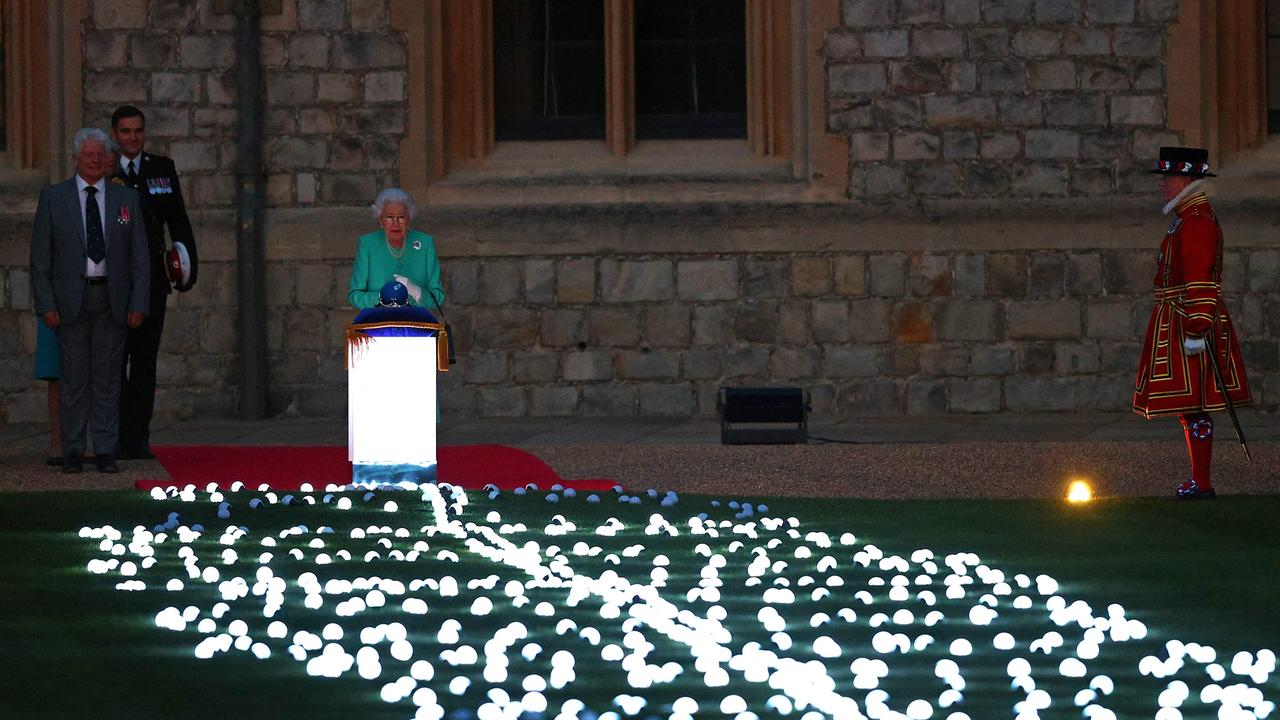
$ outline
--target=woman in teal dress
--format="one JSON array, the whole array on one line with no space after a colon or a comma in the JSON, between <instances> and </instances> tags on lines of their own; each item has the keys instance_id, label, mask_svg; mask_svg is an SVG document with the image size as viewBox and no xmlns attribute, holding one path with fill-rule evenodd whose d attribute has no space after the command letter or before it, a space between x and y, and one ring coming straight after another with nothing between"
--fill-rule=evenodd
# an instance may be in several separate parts
<instances>
[{"instance_id":1,"label":"woman in teal dress","mask_svg":"<svg viewBox=\"0 0 1280 720\"><path fill-rule=\"evenodd\" d=\"M49 452L46 463L53 466L60 466L62 462L62 453L59 406L60 390L60 359L56 331L48 327L41 318L35 318L37 336L34 377L38 380L47 381L47 395L48 409L51 426Z\"/></svg>"},{"instance_id":2,"label":"woman in teal dress","mask_svg":"<svg viewBox=\"0 0 1280 720\"><path fill-rule=\"evenodd\" d=\"M371 208L380 229L360 237L350 280L348 298L353 308L362 309L377 306L382 286L394 280L401 282L409 291L410 303L435 311L444 303L445 294L440 279L440 268L432 236L409 228L417 208L408 193L398 188L389 188L379 193Z\"/></svg>"}]
</instances>

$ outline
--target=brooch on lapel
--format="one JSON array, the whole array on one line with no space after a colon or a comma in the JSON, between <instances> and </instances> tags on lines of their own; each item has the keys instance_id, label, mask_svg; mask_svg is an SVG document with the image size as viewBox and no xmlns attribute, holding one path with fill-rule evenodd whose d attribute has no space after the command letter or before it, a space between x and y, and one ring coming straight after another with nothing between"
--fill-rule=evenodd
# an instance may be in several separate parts
<instances>
[{"instance_id":1,"label":"brooch on lapel","mask_svg":"<svg viewBox=\"0 0 1280 720\"><path fill-rule=\"evenodd\" d=\"M422 245L421 241L415 240L412 244L412 249L417 250L421 250L422 246Z\"/></svg>"},{"instance_id":2,"label":"brooch on lapel","mask_svg":"<svg viewBox=\"0 0 1280 720\"><path fill-rule=\"evenodd\" d=\"M122 205L120 209L117 221L120 225L125 225L131 222L131 216L129 208L127 205Z\"/></svg>"},{"instance_id":3,"label":"brooch on lapel","mask_svg":"<svg viewBox=\"0 0 1280 720\"><path fill-rule=\"evenodd\" d=\"M123 177L117 175L117 176L112 177L111 182L118 185L124 186L128 185Z\"/></svg>"}]
</instances>

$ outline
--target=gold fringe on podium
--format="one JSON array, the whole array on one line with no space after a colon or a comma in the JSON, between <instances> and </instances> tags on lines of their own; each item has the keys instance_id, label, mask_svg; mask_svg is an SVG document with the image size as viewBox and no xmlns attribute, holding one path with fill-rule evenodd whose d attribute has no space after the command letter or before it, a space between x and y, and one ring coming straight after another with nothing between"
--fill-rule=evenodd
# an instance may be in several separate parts
<instances>
[{"instance_id":1,"label":"gold fringe on podium","mask_svg":"<svg viewBox=\"0 0 1280 720\"><path fill-rule=\"evenodd\" d=\"M443 324L437 323L396 321L392 322L365 323L349 325L346 332L346 355L344 367L349 370L372 341L374 336L367 334L369 330L393 327L409 327L435 331L437 335L437 372L448 372L450 368L448 353L448 333Z\"/></svg>"}]
</instances>

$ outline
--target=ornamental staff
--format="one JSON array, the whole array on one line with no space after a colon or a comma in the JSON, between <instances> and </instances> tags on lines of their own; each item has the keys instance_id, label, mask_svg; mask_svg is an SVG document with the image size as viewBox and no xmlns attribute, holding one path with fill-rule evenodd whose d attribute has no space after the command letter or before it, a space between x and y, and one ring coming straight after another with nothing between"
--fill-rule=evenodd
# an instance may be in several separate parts
<instances>
[{"instance_id":1,"label":"ornamental staff","mask_svg":"<svg viewBox=\"0 0 1280 720\"><path fill-rule=\"evenodd\" d=\"M1207 150L1195 148L1162 147L1156 167L1149 172L1161 175L1160 188L1165 201L1164 214L1175 214L1158 253L1155 281L1155 301L1138 364L1132 408L1143 416L1177 415L1183 428L1190 461L1191 476L1176 487L1175 498L1191 500L1216 497L1210 473L1214 424L1209 412L1227 409L1223 389L1215 380L1208 352L1215 352L1227 395L1234 406L1246 405L1251 399L1238 337L1222 299L1221 282L1223 234L1205 192L1205 178L1210 177Z\"/></svg>"}]
</instances>

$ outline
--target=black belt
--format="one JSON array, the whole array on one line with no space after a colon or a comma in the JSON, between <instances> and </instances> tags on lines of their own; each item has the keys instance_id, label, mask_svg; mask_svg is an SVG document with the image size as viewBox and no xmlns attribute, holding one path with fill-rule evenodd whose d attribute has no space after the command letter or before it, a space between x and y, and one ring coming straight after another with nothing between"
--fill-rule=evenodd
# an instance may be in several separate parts
<instances>
[{"instance_id":1,"label":"black belt","mask_svg":"<svg viewBox=\"0 0 1280 720\"><path fill-rule=\"evenodd\" d=\"M85 284L89 285L93 285L106 284L108 279L104 276L90 276L84 278Z\"/></svg>"}]
</instances>

